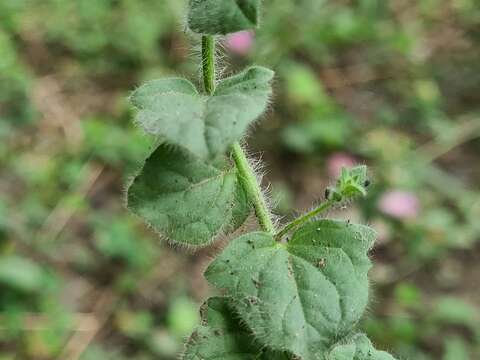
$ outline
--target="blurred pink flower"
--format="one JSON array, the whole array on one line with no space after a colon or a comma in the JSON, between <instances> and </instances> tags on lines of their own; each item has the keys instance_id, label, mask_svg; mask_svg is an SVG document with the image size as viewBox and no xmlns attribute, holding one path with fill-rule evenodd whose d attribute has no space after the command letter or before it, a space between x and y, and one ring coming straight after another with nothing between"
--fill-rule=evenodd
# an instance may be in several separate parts
<instances>
[{"instance_id":1,"label":"blurred pink flower","mask_svg":"<svg viewBox=\"0 0 480 360\"><path fill-rule=\"evenodd\" d=\"M327 169L329 177L333 178L337 178L341 173L342 166L348 168L352 167L356 164L356 160L350 155L346 153L341 152L337 152L328 157L327 162Z\"/></svg>"},{"instance_id":2,"label":"blurred pink flower","mask_svg":"<svg viewBox=\"0 0 480 360\"><path fill-rule=\"evenodd\" d=\"M381 197L378 203L378 208L385 214L398 219L410 219L418 216L420 210L420 206L419 201L416 195L412 193L407 191L397 190L391 190L384 193Z\"/></svg>"},{"instance_id":3,"label":"blurred pink flower","mask_svg":"<svg viewBox=\"0 0 480 360\"><path fill-rule=\"evenodd\" d=\"M254 33L251 31L242 31L227 35L225 43L226 47L232 52L243 56L247 55L250 51L253 45L254 41Z\"/></svg>"}]
</instances>

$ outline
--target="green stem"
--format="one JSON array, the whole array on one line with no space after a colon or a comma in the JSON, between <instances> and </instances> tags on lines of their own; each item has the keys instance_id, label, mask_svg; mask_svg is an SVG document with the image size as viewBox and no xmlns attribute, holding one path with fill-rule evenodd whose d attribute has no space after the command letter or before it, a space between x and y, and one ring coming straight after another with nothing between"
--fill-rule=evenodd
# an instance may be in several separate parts
<instances>
[{"instance_id":1,"label":"green stem","mask_svg":"<svg viewBox=\"0 0 480 360\"><path fill-rule=\"evenodd\" d=\"M239 176L238 177L248 197L253 204L257 218L263 230L273 235L276 232L264 197L261 188L244 152L238 142L233 144L232 149L233 158L237 167Z\"/></svg>"},{"instance_id":2,"label":"green stem","mask_svg":"<svg viewBox=\"0 0 480 360\"><path fill-rule=\"evenodd\" d=\"M317 208L307 213L288 224L278 232L275 237L279 242L282 238L282 237L295 228L307 222L312 218L327 210L331 208L335 202L332 200L327 200L319 205Z\"/></svg>"},{"instance_id":3,"label":"green stem","mask_svg":"<svg viewBox=\"0 0 480 360\"><path fill-rule=\"evenodd\" d=\"M215 88L215 40L213 36L204 35L202 38L202 66L204 86L206 93L210 95L214 92Z\"/></svg>"},{"instance_id":4,"label":"green stem","mask_svg":"<svg viewBox=\"0 0 480 360\"><path fill-rule=\"evenodd\" d=\"M232 155L238 171L238 178L247 195L249 201L253 204L259 223L263 230L273 235L275 230L266 202L259 184L253 171L243 150L237 141L232 147ZM202 65L204 86L207 93L211 95L215 89L215 39L211 36L202 36Z\"/></svg>"}]
</instances>

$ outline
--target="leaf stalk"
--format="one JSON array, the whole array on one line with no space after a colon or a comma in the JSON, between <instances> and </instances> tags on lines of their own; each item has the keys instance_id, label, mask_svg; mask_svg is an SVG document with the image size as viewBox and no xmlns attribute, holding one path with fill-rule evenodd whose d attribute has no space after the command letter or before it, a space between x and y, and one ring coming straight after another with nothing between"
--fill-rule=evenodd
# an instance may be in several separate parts
<instances>
[{"instance_id":1,"label":"leaf stalk","mask_svg":"<svg viewBox=\"0 0 480 360\"><path fill-rule=\"evenodd\" d=\"M281 229L275 236L276 240L279 241L288 233L292 230L302 225L323 212L328 210L334 205L335 201L333 200L326 200L313 210L299 217L288 224Z\"/></svg>"}]
</instances>

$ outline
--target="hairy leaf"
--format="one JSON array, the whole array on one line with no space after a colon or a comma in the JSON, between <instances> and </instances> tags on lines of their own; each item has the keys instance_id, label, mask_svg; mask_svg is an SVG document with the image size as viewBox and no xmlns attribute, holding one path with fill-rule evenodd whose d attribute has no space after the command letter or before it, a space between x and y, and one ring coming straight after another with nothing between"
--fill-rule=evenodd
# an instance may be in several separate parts
<instances>
[{"instance_id":1,"label":"hairy leaf","mask_svg":"<svg viewBox=\"0 0 480 360\"><path fill-rule=\"evenodd\" d=\"M183 78L165 78L150 81L143 85L132 93L130 99L133 105L139 109L147 109L155 104L155 103L161 95L170 93L175 94L193 95L191 96L199 95L194 85L189 81Z\"/></svg>"},{"instance_id":2,"label":"hairy leaf","mask_svg":"<svg viewBox=\"0 0 480 360\"><path fill-rule=\"evenodd\" d=\"M257 27L261 0L191 0L189 4L188 24L190 29L196 33L209 34L213 35L218 34L226 34Z\"/></svg>"},{"instance_id":3,"label":"hairy leaf","mask_svg":"<svg viewBox=\"0 0 480 360\"><path fill-rule=\"evenodd\" d=\"M227 247L208 268L205 275L210 283L223 290L235 300L235 306L241 318L253 332L258 340L275 350L286 350L305 359L320 359L334 343L348 334L361 317L368 302L368 284L367 273L371 265L367 253L373 243L375 235L371 228L339 221L323 220L307 224L296 232L288 244L280 244L268 233L260 232L250 233L234 240Z\"/></svg>"},{"instance_id":4,"label":"hairy leaf","mask_svg":"<svg viewBox=\"0 0 480 360\"><path fill-rule=\"evenodd\" d=\"M218 297L214 297L209 299L202 307L201 311L202 319L202 325L197 328L192 334L187 342L185 351L181 359L190 360L243 360L247 359L270 360L288 360L287 356L282 354L267 350L260 346L253 337L246 327L241 325L238 318L236 320L234 310L227 299Z\"/></svg>"},{"instance_id":5,"label":"hairy leaf","mask_svg":"<svg viewBox=\"0 0 480 360\"><path fill-rule=\"evenodd\" d=\"M366 335L362 334L357 334L344 344L338 345L334 347L326 358L328 360L395 360L395 358L389 354L383 351L376 350L373 346L371 342Z\"/></svg>"},{"instance_id":6,"label":"hairy leaf","mask_svg":"<svg viewBox=\"0 0 480 360\"><path fill-rule=\"evenodd\" d=\"M196 246L208 244L218 234L232 222L238 227L241 222L241 217L237 214L233 217L234 202L239 191L235 168L219 169L211 165L206 164L188 152L177 147L162 144L157 147L146 161L143 168L133 181L128 190L128 208L141 217L158 232L175 242Z\"/></svg>"},{"instance_id":7,"label":"hairy leaf","mask_svg":"<svg viewBox=\"0 0 480 360\"><path fill-rule=\"evenodd\" d=\"M214 159L217 155L225 153L231 145L242 137L248 126L264 112L271 94L270 82L273 77L273 71L262 67L252 67L239 74L221 81L212 96L199 95L193 85L185 79L163 79L150 82L137 89L131 96L131 102L139 110L135 121L148 133L165 139L170 143L187 149L198 157L205 159Z\"/></svg>"},{"instance_id":8,"label":"hairy leaf","mask_svg":"<svg viewBox=\"0 0 480 360\"><path fill-rule=\"evenodd\" d=\"M234 206L232 210L232 220L230 226L230 230L232 231L237 229L244 224L246 220L250 214L252 209L252 203L249 201L244 189L238 181L236 189L234 202Z\"/></svg>"}]
</instances>

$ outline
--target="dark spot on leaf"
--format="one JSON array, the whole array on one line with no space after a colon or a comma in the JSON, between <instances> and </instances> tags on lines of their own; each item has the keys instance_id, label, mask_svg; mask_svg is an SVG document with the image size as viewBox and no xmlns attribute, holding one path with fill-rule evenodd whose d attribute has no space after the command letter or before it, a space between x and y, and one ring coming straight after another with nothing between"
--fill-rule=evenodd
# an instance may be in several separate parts
<instances>
[{"instance_id":1,"label":"dark spot on leaf","mask_svg":"<svg viewBox=\"0 0 480 360\"><path fill-rule=\"evenodd\" d=\"M318 260L317 265L318 268L324 268L326 265L326 260L323 258L322 258Z\"/></svg>"},{"instance_id":2,"label":"dark spot on leaf","mask_svg":"<svg viewBox=\"0 0 480 360\"><path fill-rule=\"evenodd\" d=\"M245 300L247 304L253 306L253 305L257 305L258 303L258 298L251 296L250 296L245 299Z\"/></svg>"}]
</instances>

